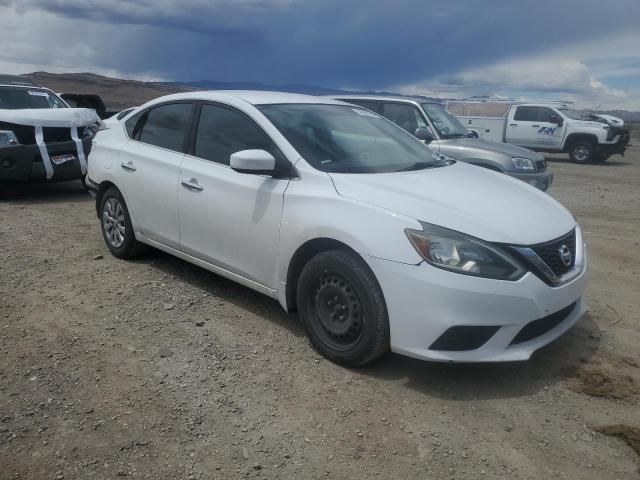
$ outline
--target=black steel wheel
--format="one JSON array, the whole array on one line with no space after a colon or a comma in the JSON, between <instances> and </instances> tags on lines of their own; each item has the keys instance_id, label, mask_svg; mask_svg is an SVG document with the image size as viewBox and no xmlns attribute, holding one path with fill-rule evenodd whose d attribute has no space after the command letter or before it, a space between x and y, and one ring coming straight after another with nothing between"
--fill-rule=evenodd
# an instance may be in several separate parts
<instances>
[{"instance_id":1,"label":"black steel wheel","mask_svg":"<svg viewBox=\"0 0 640 480\"><path fill-rule=\"evenodd\" d=\"M319 352L331 360L344 365L355 366L364 364L383 354L389 347L389 330L388 315L382 291L373 273L363 260L353 252L339 250L333 250L320 253L311 259L302 270L298 283L297 294L297 303L301 320L312 343Z\"/></svg>"}]
</instances>

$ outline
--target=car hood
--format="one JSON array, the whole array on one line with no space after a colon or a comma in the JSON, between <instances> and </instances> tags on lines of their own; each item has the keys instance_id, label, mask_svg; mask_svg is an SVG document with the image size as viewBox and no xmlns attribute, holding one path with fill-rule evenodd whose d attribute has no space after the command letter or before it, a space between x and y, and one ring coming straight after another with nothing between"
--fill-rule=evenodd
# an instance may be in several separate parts
<instances>
[{"instance_id":1,"label":"car hood","mask_svg":"<svg viewBox=\"0 0 640 480\"><path fill-rule=\"evenodd\" d=\"M87 126L98 122L99 118L94 110L83 108L63 108L55 109L0 109L0 121L22 125L66 128Z\"/></svg>"},{"instance_id":2,"label":"car hood","mask_svg":"<svg viewBox=\"0 0 640 480\"><path fill-rule=\"evenodd\" d=\"M569 232L576 225L571 213L548 195L520 181L499 173L459 162L449 166L408 172L369 174L329 174L338 193L342 196L366 203L415 219L458 231L487 241L523 245L531 245L553 240Z\"/></svg>"},{"instance_id":3,"label":"car hood","mask_svg":"<svg viewBox=\"0 0 640 480\"><path fill-rule=\"evenodd\" d=\"M460 138L456 139L447 139L438 141L444 149L449 146L462 149L469 152L475 151L479 153L488 152L505 155L511 158L516 157L534 160L541 160L545 158L542 155L525 148L510 144L493 142L478 138Z\"/></svg>"}]
</instances>

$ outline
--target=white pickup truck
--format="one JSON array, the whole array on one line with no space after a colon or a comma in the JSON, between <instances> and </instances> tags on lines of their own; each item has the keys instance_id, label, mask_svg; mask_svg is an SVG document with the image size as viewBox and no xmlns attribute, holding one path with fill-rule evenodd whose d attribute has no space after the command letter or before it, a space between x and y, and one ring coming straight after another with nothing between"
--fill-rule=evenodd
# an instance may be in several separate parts
<instances>
[{"instance_id":1,"label":"white pickup truck","mask_svg":"<svg viewBox=\"0 0 640 480\"><path fill-rule=\"evenodd\" d=\"M605 116L585 116L565 106L529 103L502 105L508 109L503 116L485 116L492 109L483 103L477 105L476 111L484 109L485 115L473 115L473 104L467 104L460 108L459 101L457 106L452 104L449 108L461 121L466 128L477 132L480 137L492 141L513 144L544 152L567 152L572 160L577 163L603 162L613 154L624 154L629 142L629 132L623 128L624 122L616 117L614 122Z\"/></svg>"}]
</instances>

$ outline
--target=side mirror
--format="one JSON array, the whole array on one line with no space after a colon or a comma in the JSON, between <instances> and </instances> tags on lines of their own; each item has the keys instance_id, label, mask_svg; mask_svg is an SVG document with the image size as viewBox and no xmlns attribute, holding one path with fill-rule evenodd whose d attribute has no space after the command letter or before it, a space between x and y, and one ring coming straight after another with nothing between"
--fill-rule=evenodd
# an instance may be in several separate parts
<instances>
[{"instance_id":1,"label":"side mirror","mask_svg":"<svg viewBox=\"0 0 640 480\"><path fill-rule=\"evenodd\" d=\"M275 158L268 152L264 150L244 150L232 154L230 157L230 167L234 170L240 173L263 175L272 175L275 170Z\"/></svg>"},{"instance_id":2,"label":"side mirror","mask_svg":"<svg viewBox=\"0 0 640 480\"><path fill-rule=\"evenodd\" d=\"M468 130L470 134L471 138L479 138L479 135L477 131L472 129L468 129Z\"/></svg>"},{"instance_id":3,"label":"side mirror","mask_svg":"<svg viewBox=\"0 0 640 480\"><path fill-rule=\"evenodd\" d=\"M427 144L431 142L435 139L428 127L418 127L414 133L414 136L420 140L424 141Z\"/></svg>"},{"instance_id":4,"label":"side mirror","mask_svg":"<svg viewBox=\"0 0 640 480\"><path fill-rule=\"evenodd\" d=\"M562 117L557 114L554 113L550 115L549 119L550 123L554 123L561 127L563 125L563 121Z\"/></svg>"}]
</instances>

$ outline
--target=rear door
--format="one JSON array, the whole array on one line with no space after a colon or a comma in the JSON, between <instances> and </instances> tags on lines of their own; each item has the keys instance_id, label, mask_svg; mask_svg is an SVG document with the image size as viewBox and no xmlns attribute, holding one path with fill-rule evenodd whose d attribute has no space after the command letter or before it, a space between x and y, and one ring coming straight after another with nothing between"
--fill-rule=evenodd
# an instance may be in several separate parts
<instances>
[{"instance_id":1,"label":"rear door","mask_svg":"<svg viewBox=\"0 0 640 480\"><path fill-rule=\"evenodd\" d=\"M275 289L276 269L280 223L285 190L290 180L255 174L238 173L229 167L231 153L256 148L270 152L283 169L290 170L289 162L262 128L243 112L225 105L205 103L201 107L190 150L181 166L178 193L181 240L181 248L183 252L271 289Z\"/></svg>"},{"instance_id":2,"label":"rear door","mask_svg":"<svg viewBox=\"0 0 640 480\"><path fill-rule=\"evenodd\" d=\"M537 118L537 107L533 106L517 106L512 109L509 116L506 133L506 143L514 144L522 146L532 147L536 145L537 137L537 129L539 129L539 124Z\"/></svg>"},{"instance_id":3,"label":"rear door","mask_svg":"<svg viewBox=\"0 0 640 480\"><path fill-rule=\"evenodd\" d=\"M174 102L156 106L128 120L126 126L131 139L122 150L116 168L122 169L118 186L123 194L129 210L141 232L149 238L176 249L179 247L179 234L177 210L177 192L180 166L183 160L187 137L193 116L193 102Z\"/></svg>"}]
</instances>

